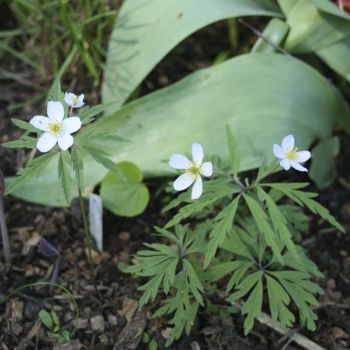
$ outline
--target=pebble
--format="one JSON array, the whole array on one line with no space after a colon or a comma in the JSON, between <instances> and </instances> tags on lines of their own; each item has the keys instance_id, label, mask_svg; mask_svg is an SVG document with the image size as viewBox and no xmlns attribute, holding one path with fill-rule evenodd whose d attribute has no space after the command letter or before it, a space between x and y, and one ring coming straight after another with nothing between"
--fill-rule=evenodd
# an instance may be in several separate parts
<instances>
[{"instance_id":1,"label":"pebble","mask_svg":"<svg viewBox=\"0 0 350 350\"><path fill-rule=\"evenodd\" d=\"M116 326L118 324L117 317L113 315L109 314L108 314L107 318L108 322L109 323L113 326Z\"/></svg>"},{"instance_id":2,"label":"pebble","mask_svg":"<svg viewBox=\"0 0 350 350\"><path fill-rule=\"evenodd\" d=\"M105 323L104 319L102 315L96 315L90 319L91 328L95 331L104 332L105 328Z\"/></svg>"},{"instance_id":3,"label":"pebble","mask_svg":"<svg viewBox=\"0 0 350 350\"><path fill-rule=\"evenodd\" d=\"M78 329L84 329L88 328L88 326L89 324L87 319L80 318L78 319L73 323L75 323L75 327Z\"/></svg>"},{"instance_id":4,"label":"pebble","mask_svg":"<svg viewBox=\"0 0 350 350\"><path fill-rule=\"evenodd\" d=\"M11 330L14 335L18 336L22 333L23 329L23 328L19 323L15 322L11 325Z\"/></svg>"},{"instance_id":5,"label":"pebble","mask_svg":"<svg viewBox=\"0 0 350 350\"><path fill-rule=\"evenodd\" d=\"M120 240L124 241L128 241L130 238L130 233L128 232L122 231L124 232L121 232L118 236Z\"/></svg>"},{"instance_id":6,"label":"pebble","mask_svg":"<svg viewBox=\"0 0 350 350\"><path fill-rule=\"evenodd\" d=\"M342 328L337 327L333 327L332 330L332 335L337 339L348 339L349 337L350 336L341 329Z\"/></svg>"},{"instance_id":7,"label":"pebble","mask_svg":"<svg viewBox=\"0 0 350 350\"><path fill-rule=\"evenodd\" d=\"M108 337L104 334L103 334L99 336L99 340L101 344L108 345L109 341Z\"/></svg>"}]
</instances>

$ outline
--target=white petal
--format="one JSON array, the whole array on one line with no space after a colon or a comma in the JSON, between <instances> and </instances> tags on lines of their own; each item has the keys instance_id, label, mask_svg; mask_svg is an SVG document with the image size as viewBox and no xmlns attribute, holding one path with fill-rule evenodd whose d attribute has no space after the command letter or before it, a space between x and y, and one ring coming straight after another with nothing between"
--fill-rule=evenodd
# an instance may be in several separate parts
<instances>
[{"instance_id":1,"label":"white petal","mask_svg":"<svg viewBox=\"0 0 350 350\"><path fill-rule=\"evenodd\" d=\"M64 108L61 102L57 101L49 101L47 107L47 112L48 116L51 121L56 121L60 122L63 120L64 114Z\"/></svg>"},{"instance_id":2,"label":"white petal","mask_svg":"<svg viewBox=\"0 0 350 350\"><path fill-rule=\"evenodd\" d=\"M293 168L299 171L304 172L308 172L307 168L304 167L297 162L295 161L291 161L291 163L290 163Z\"/></svg>"},{"instance_id":3,"label":"white petal","mask_svg":"<svg viewBox=\"0 0 350 350\"><path fill-rule=\"evenodd\" d=\"M184 173L176 179L173 185L174 189L177 191L181 191L188 188L193 183L195 179L191 174L185 173Z\"/></svg>"},{"instance_id":4,"label":"white petal","mask_svg":"<svg viewBox=\"0 0 350 350\"><path fill-rule=\"evenodd\" d=\"M298 151L300 152L296 152L296 161L300 163L305 162L311 158L311 153L308 151Z\"/></svg>"},{"instance_id":5,"label":"white petal","mask_svg":"<svg viewBox=\"0 0 350 350\"><path fill-rule=\"evenodd\" d=\"M48 124L50 120L47 117L38 115L36 116L35 116L30 120L30 124L34 126L36 128L43 131L48 131Z\"/></svg>"},{"instance_id":6,"label":"white petal","mask_svg":"<svg viewBox=\"0 0 350 350\"><path fill-rule=\"evenodd\" d=\"M37 146L38 150L44 153L48 152L49 151L55 146L57 142L57 138L55 136L48 132L46 132L38 138Z\"/></svg>"},{"instance_id":7,"label":"white petal","mask_svg":"<svg viewBox=\"0 0 350 350\"><path fill-rule=\"evenodd\" d=\"M74 141L73 137L70 134L66 133L61 133L57 135L57 139L59 147L64 151L65 151L70 147L73 145Z\"/></svg>"},{"instance_id":8,"label":"white petal","mask_svg":"<svg viewBox=\"0 0 350 350\"><path fill-rule=\"evenodd\" d=\"M69 92L65 92L64 99L68 106L69 105L70 107L74 107L75 98L76 98L75 94Z\"/></svg>"},{"instance_id":9,"label":"white petal","mask_svg":"<svg viewBox=\"0 0 350 350\"><path fill-rule=\"evenodd\" d=\"M79 108L83 106L85 104L83 100L84 100L84 94L81 94L77 99L77 103L75 104L75 108Z\"/></svg>"},{"instance_id":10,"label":"white petal","mask_svg":"<svg viewBox=\"0 0 350 350\"><path fill-rule=\"evenodd\" d=\"M73 133L80 129L82 124L80 118L78 117L70 117L63 120L63 128L62 132L71 134L72 133Z\"/></svg>"},{"instance_id":11,"label":"white petal","mask_svg":"<svg viewBox=\"0 0 350 350\"><path fill-rule=\"evenodd\" d=\"M274 144L273 147L273 151L274 155L278 158L282 158L282 160L285 156L284 152L283 151L281 146L276 144Z\"/></svg>"},{"instance_id":12,"label":"white petal","mask_svg":"<svg viewBox=\"0 0 350 350\"><path fill-rule=\"evenodd\" d=\"M192 200L197 199L202 195L203 189L202 180L201 176L197 176L197 178L192 189L191 198Z\"/></svg>"},{"instance_id":13,"label":"white petal","mask_svg":"<svg viewBox=\"0 0 350 350\"><path fill-rule=\"evenodd\" d=\"M284 152L286 152L290 151L294 149L294 137L293 135L289 135L285 137L284 137L282 141L282 148Z\"/></svg>"},{"instance_id":14,"label":"white petal","mask_svg":"<svg viewBox=\"0 0 350 350\"><path fill-rule=\"evenodd\" d=\"M182 155L178 154L173 154L175 155L172 155L169 161L169 166L176 169L187 169L191 168L192 164L188 159L188 158Z\"/></svg>"},{"instance_id":15,"label":"white petal","mask_svg":"<svg viewBox=\"0 0 350 350\"><path fill-rule=\"evenodd\" d=\"M203 150L201 145L196 143L193 143L192 148L192 154L193 160L198 164L196 165L201 165L202 162L204 157Z\"/></svg>"},{"instance_id":16,"label":"white petal","mask_svg":"<svg viewBox=\"0 0 350 350\"><path fill-rule=\"evenodd\" d=\"M285 170L289 170L291 166L291 162L290 161L286 159L282 159L280 163L280 166L284 168Z\"/></svg>"},{"instance_id":17,"label":"white petal","mask_svg":"<svg viewBox=\"0 0 350 350\"><path fill-rule=\"evenodd\" d=\"M201 167L201 174L207 177L210 177L213 173L213 167L211 162L204 162Z\"/></svg>"}]
</instances>

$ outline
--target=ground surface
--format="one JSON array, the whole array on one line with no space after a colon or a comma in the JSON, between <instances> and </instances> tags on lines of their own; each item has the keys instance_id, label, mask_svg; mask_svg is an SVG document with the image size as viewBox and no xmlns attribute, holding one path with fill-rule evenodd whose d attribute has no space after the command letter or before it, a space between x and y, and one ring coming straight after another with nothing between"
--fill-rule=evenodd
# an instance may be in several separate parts
<instances>
[{"instance_id":1,"label":"ground surface","mask_svg":"<svg viewBox=\"0 0 350 350\"><path fill-rule=\"evenodd\" d=\"M57 287L52 293L44 286L24 289L17 293L5 304L0 305L0 349L120 349L152 349L142 340L144 332L157 341L159 349L163 349L168 333L166 319L151 319L151 313L160 301L143 310L138 310L137 300L140 295L136 288L142 283L121 272L117 267L124 263L131 263L133 254L147 241L154 241L152 227L163 223L166 219L159 213L162 206L161 199L153 190L153 196L146 213L134 219L120 219L106 212L104 217L105 233L105 252L95 256L95 264L98 277L98 294L94 289L89 279L88 268L84 251L82 225L77 203L73 202L69 209L46 208L22 202L13 198L6 198L5 206L13 253L13 268L6 273L0 251L0 298L16 288L29 283L50 279L53 261L38 254L37 245L39 237L44 237L58 249L62 256L58 283L70 290L79 308L79 318L75 320L75 312L70 297ZM303 238L303 244L325 277L318 281L325 290L318 312L319 318L317 331L311 334L302 329L296 329L326 349L350 349L350 235L341 235L310 215L311 227ZM170 349L297 349L297 345L288 342L288 338L280 336L265 325L257 323L253 331L247 338L242 335L242 318L238 315L221 318L217 315L208 315L201 311L190 334L173 345ZM215 30L211 29L190 39L155 71L150 76L142 89L143 94L168 84L196 69L211 63L220 49L229 45L225 36L216 35L225 31L220 25ZM348 165L350 154L350 140L348 135L341 135L342 149L338 164L340 179L328 189L321 191L320 200L348 230L350 226L350 169ZM0 143L19 137L19 130L10 123L10 117L16 116L26 120L43 109L39 106L23 108L12 114L6 110L10 103L21 102L33 97L33 91L28 91L16 82L5 81L0 98ZM69 343L60 346L49 335L38 319L38 313L42 308L59 305L58 315L63 329L72 330L75 321L76 331ZM0 149L0 168L8 175L12 175L27 162L29 154L23 151ZM97 95L90 94L92 103L94 98L98 99ZM224 305L222 299L212 301ZM193 45L199 41L202 45Z\"/></svg>"}]
</instances>

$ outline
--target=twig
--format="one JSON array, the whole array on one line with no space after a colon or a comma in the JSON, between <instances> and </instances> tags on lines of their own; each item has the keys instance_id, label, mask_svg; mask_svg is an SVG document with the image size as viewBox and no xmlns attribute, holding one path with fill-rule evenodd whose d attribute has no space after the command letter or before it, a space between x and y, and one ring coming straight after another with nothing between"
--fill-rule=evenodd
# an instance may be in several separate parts
<instances>
[{"instance_id":1,"label":"twig","mask_svg":"<svg viewBox=\"0 0 350 350\"><path fill-rule=\"evenodd\" d=\"M7 227L5 217L4 206L3 201L3 197L5 190L5 186L3 173L0 169L0 228L3 244L5 263L8 268L11 264L11 254L10 245Z\"/></svg>"},{"instance_id":2,"label":"twig","mask_svg":"<svg viewBox=\"0 0 350 350\"><path fill-rule=\"evenodd\" d=\"M307 350L327 350L306 337L297 332L293 333L289 335L290 331L283 329L279 322L275 321L269 316L265 313L261 312L256 319L261 323L267 326L272 329L278 333L289 337L293 341L303 348ZM239 302L233 302L233 304L240 309L244 306Z\"/></svg>"},{"instance_id":3,"label":"twig","mask_svg":"<svg viewBox=\"0 0 350 350\"><path fill-rule=\"evenodd\" d=\"M243 20L244 19L239 19L238 22L242 24L248 28L256 35L266 42L271 46L277 51L278 51L286 56L293 58L294 58L290 53L274 43L269 39L260 31L252 26L248 23Z\"/></svg>"},{"instance_id":4,"label":"twig","mask_svg":"<svg viewBox=\"0 0 350 350\"><path fill-rule=\"evenodd\" d=\"M335 303L331 301L327 301L322 303L321 303L317 306L313 308L314 310L330 306L337 308L348 310L350 310L350 305L344 304Z\"/></svg>"}]
</instances>

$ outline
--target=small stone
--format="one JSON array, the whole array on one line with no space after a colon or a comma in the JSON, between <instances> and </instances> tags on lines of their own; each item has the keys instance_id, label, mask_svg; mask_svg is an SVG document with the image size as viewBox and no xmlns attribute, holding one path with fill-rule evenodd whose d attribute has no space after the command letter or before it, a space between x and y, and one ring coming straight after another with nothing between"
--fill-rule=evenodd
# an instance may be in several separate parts
<instances>
[{"instance_id":1,"label":"small stone","mask_svg":"<svg viewBox=\"0 0 350 350\"><path fill-rule=\"evenodd\" d=\"M340 255L343 257L347 257L348 253L346 250L340 250Z\"/></svg>"},{"instance_id":2,"label":"small stone","mask_svg":"<svg viewBox=\"0 0 350 350\"><path fill-rule=\"evenodd\" d=\"M124 232L121 232L118 236L120 240L124 241L128 241L130 238L130 233L128 232L122 231Z\"/></svg>"},{"instance_id":3,"label":"small stone","mask_svg":"<svg viewBox=\"0 0 350 350\"><path fill-rule=\"evenodd\" d=\"M331 278L327 281L327 288L332 290L335 289L336 285L334 280L335 279Z\"/></svg>"},{"instance_id":4,"label":"small stone","mask_svg":"<svg viewBox=\"0 0 350 350\"><path fill-rule=\"evenodd\" d=\"M100 343L106 345L108 345L109 341L108 337L104 334L103 334L99 336Z\"/></svg>"},{"instance_id":5,"label":"small stone","mask_svg":"<svg viewBox=\"0 0 350 350\"><path fill-rule=\"evenodd\" d=\"M54 350L79 350L83 348L83 346L78 340L74 340L72 341L66 342L62 344L56 344L53 349Z\"/></svg>"},{"instance_id":6,"label":"small stone","mask_svg":"<svg viewBox=\"0 0 350 350\"><path fill-rule=\"evenodd\" d=\"M350 336L341 329L342 328L337 327L333 327L332 330L332 335L337 339L348 339L349 337Z\"/></svg>"},{"instance_id":7,"label":"small stone","mask_svg":"<svg viewBox=\"0 0 350 350\"><path fill-rule=\"evenodd\" d=\"M11 325L11 330L14 335L18 336L22 333L23 329L23 328L19 323L15 322Z\"/></svg>"},{"instance_id":8,"label":"small stone","mask_svg":"<svg viewBox=\"0 0 350 350\"><path fill-rule=\"evenodd\" d=\"M81 318L77 319L74 323L76 328L79 329L84 329L88 328L88 324L89 324L87 319L84 319Z\"/></svg>"},{"instance_id":9,"label":"small stone","mask_svg":"<svg viewBox=\"0 0 350 350\"><path fill-rule=\"evenodd\" d=\"M139 305L137 300L126 298L128 299L124 299L123 304L123 308L119 313L126 318L127 321L130 322L134 315Z\"/></svg>"},{"instance_id":10,"label":"small stone","mask_svg":"<svg viewBox=\"0 0 350 350\"><path fill-rule=\"evenodd\" d=\"M23 302L16 299L13 299L11 302L11 316L13 320L17 321L22 320L23 316L24 304Z\"/></svg>"},{"instance_id":11,"label":"small stone","mask_svg":"<svg viewBox=\"0 0 350 350\"><path fill-rule=\"evenodd\" d=\"M114 326L117 326L118 322L117 317L113 315L109 314L107 317L108 323L109 323Z\"/></svg>"},{"instance_id":12,"label":"small stone","mask_svg":"<svg viewBox=\"0 0 350 350\"><path fill-rule=\"evenodd\" d=\"M166 328L161 330L161 334L163 338L167 340L171 339L171 335L172 329L169 327Z\"/></svg>"},{"instance_id":13,"label":"small stone","mask_svg":"<svg viewBox=\"0 0 350 350\"><path fill-rule=\"evenodd\" d=\"M91 328L95 331L104 332L105 327L105 323L104 319L102 315L96 315L90 319Z\"/></svg>"}]
</instances>

